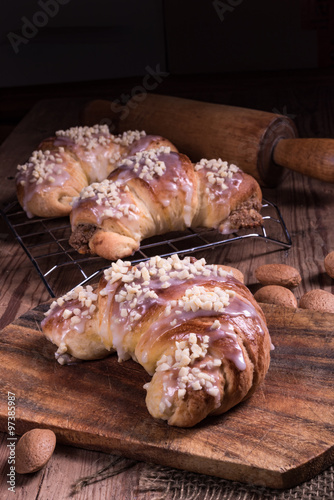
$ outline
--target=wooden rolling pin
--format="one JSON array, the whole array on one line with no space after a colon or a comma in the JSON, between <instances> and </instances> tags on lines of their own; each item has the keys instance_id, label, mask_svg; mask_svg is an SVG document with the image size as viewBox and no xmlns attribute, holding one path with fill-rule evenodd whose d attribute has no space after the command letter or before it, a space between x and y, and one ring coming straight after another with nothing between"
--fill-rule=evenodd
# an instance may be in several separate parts
<instances>
[{"instance_id":1,"label":"wooden rolling pin","mask_svg":"<svg viewBox=\"0 0 334 500\"><path fill-rule=\"evenodd\" d=\"M237 165L243 170L256 178L262 186L273 187L280 183L286 168L326 182L334 183L334 139L323 139L313 138L305 139L297 138L297 131L293 121L284 115L255 110L148 93L135 95L126 105L122 106L114 102L99 100L90 102L84 109L82 118L85 124L104 123L112 124L112 130L119 133L132 129L144 130L149 134L161 135L173 142L180 151L188 155L193 162L204 158L221 158Z\"/></svg>"}]
</instances>

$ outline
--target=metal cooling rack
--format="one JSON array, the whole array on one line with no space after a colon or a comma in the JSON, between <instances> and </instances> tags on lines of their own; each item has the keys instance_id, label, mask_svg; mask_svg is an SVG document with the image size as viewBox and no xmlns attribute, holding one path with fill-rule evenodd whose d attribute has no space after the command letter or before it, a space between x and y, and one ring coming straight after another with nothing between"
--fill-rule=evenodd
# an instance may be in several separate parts
<instances>
[{"instance_id":1,"label":"metal cooling rack","mask_svg":"<svg viewBox=\"0 0 334 500\"><path fill-rule=\"evenodd\" d=\"M38 218L28 219L25 213L16 201L8 206L1 213L8 226L30 259L51 296L55 298L54 287L60 274L69 271L74 275L71 279L77 285L84 284L104 271L111 263L100 257L80 255L67 243L71 232L69 218ZM290 248L292 244L290 236L277 205L263 199L262 215L264 224L255 229L239 231L228 235L223 235L213 230L193 230L189 229L183 232L175 232L150 238L143 241L138 252L125 260L129 260L134 264L146 260L155 255L166 257L176 253L182 256L249 238L259 238L286 248Z\"/></svg>"}]
</instances>

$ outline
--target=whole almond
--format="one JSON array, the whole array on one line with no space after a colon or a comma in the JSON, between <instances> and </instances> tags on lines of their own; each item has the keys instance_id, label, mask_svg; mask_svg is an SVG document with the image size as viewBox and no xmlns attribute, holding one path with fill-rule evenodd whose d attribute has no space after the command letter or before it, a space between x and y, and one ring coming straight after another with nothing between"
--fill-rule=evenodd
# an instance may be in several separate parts
<instances>
[{"instance_id":1,"label":"whole almond","mask_svg":"<svg viewBox=\"0 0 334 500\"><path fill-rule=\"evenodd\" d=\"M244 283L244 276L242 272L235 268L230 266L224 265L219 265L220 268L228 272L228 273L232 273L233 277L235 278L242 283Z\"/></svg>"},{"instance_id":2,"label":"whole almond","mask_svg":"<svg viewBox=\"0 0 334 500\"><path fill-rule=\"evenodd\" d=\"M334 279L334 251L332 251L325 257L324 262L325 269L327 273L330 277Z\"/></svg>"},{"instance_id":3,"label":"whole almond","mask_svg":"<svg viewBox=\"0 0 334 500\"><path fill-rule=\"evenodd\" d=\"M300 283L302 278L298 270L291 266L284 264L277 264L266 264L258 267L255 271L255 275L258 281L263 285L276 285L283 286L288 288L292 288L297 287Z\"/></svg>"},{"instance_id":4,"label":"whole almond","mask_svg":"<svg viewBox=\"0 0 334 500\"><path fill-rule=\"evenodd\" d=\"M279 305L290 308L297 308L297 301L293 293L287 288L282 286L276 285L268 285L258 289L254 296L257 302L267 303L272 304Z\"/></svg>"},{"instance_id":5,"label":"whole almond","mask_svg":"<svg viewBox=\"0 0 334 500\"><path fill-rule=\"evenodd\" d=\"M316 289L308 292L301 297L299 304L300 308L306 309L310 309L316 311L334 313L334 295L324 290L320 289Z\"/></svg>"},{"instance_id":6,"label":"whole almond","mask_svg":"<svg viewBox=\"0 0 334 500\"><path fill-rule=\"evenodd\" d=\"M55 448L56 442L56 437L53 431L46 429L32 429L23 435L18 442L16 448L16 473L23 474L35 472L43 468L51 457Z\"/></svg>"}]
</instances>

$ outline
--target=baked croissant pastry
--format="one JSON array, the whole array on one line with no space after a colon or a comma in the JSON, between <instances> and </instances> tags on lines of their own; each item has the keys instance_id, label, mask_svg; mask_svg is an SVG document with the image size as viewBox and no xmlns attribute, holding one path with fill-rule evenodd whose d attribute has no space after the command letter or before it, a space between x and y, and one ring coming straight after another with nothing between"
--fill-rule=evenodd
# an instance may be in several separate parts
<instances>
[{"instance_id":1,"label":"baked croissant pastry","mask_svg":"<svg viewBox=\"0 0 334 500\"><path fill-rule=\"evenodd\" d=\"M107 125L96 125L92 127L73 127L67 130L57 130L55 137L44 140L39 146L38 150L33 152L28 162L19 166L16 178L17 194L19 202L29 217L37 216L46 217L64 216L69 214L71 210L71 202L74 197L78 196L82 189L93 182L99 182L106 178L121 159L140 151L165 145L176 151L175 147L167 140L159 136L148 135L143 131L129 131L117 136L110 133Z\"/></svg>"},{"instance_id":2,"label":"baked croissant pastry","mask_svg":"<svg viewBox=\"0 0 334 500\"><path fill-rule=\"evenodd\" d=\"M145 387L147 391L146 402L149 413L154 417L165 420L171 425L185 427L193 426L209 415L219 415L252 395L264 378L269 367L271 343L263 312L248 289L221 266L206 264L205 259L197 260L187 257L182 260L175 254L168 258L154 257L135 266L128 262L119 260L107 269L96 288L79 286L69 293L53 302L42 323L42 329L46 337L58 346L56 356L62 365L69 355L81 359L96 359L105 357L113 350L117 351L119 362L131 358L142 365L153 378Z\"/></svg>"},{"instance_id":3,"label":"baked croissant pastry","mask_svg":"<svg viewBox=\"0 0 334 500\"><path fill-rule=\"evenodd\" d=\"M80 253L92 253L113 261L128 256L138 249L143 239L172 231L182 231L189 227L215 228L222 232L229 232L245 227L251 227L261 224L262 218L260 214L262 194L259 186L255 179L242 171L237 167L221 160L203 160L194 165L188 157L183 154L171 151L169 147L162 146L158 149L138 152L134 156L124 159L107 179L99 183L93 183L82 190L79 197L74 199L71 215L72 234L69 243Z\"/></svg>"}]
</instances>

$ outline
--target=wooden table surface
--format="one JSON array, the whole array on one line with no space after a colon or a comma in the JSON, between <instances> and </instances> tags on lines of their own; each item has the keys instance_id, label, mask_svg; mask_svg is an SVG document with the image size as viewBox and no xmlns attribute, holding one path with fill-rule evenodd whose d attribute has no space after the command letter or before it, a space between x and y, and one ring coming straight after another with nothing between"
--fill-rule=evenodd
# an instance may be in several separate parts
<instances>
[{"instance_id":1,"label":"wooden table surface","mask_svg":"<svg viewBox=\"0 0 334 500\"><path fill-rule=\"evenodd\" d=\"M248 240L224 247L214 256L219 261L239 268L245 274L245 282L253 292L256 288L254 269L259 265L271 262L289 264L299 269L303 279L301 284L294 292L298 300L307 291L317 287L334 293L334 281L324 271L324 258L334 247L334 186L290 172L277 189L263 189L264 197L278 205L290 233L293 244L290 250L256 240ZM57 129L79 124L79 114L86 99L54 99L49 102L49 116L47 120L41 111L46 106L36 105L3 143L0 149L0 202L3 209L15 196L14 179L17 164L24 161L40 140ZM50 298L46 289L28 258L5 224L1 220L0 231L1 280L0 329L25 312ZM36 474L16 477L16 498L61 499L70 498L71 486L78 479L95 473L110 461L110 455L59 445L47 466ZM323 80L320 88L303 84L303 93L292 87L273 90L271 103L266 92L262 92L262 108L271 111L276 107L280 112L293 114L302 137L334 137L334 116L333 111L334 89ZM115 466L120 467L125 464L131 468L105 480L88 485L75 495L75 499L104 498L147 500L155 497L153 492L140 490L140 477L151 469L147 463L126 461ZM6 444L7 434L0 434L1 498L12 498L12 493L7 491L6 482L8 450ZM256 95L251 93L248 101L241 102L245 97L240 98L238 104L261 108L261 89L257 88ZM235 104L229 90L226 95L226 104ZM70 289L71 275L62 278L68 280ZM165 498L172 498L172 494L167 493ZM212 254L207 254L208 261L212 258ZM30 125L33 118L34 128Z\"/></svg>"}]
</instances>

